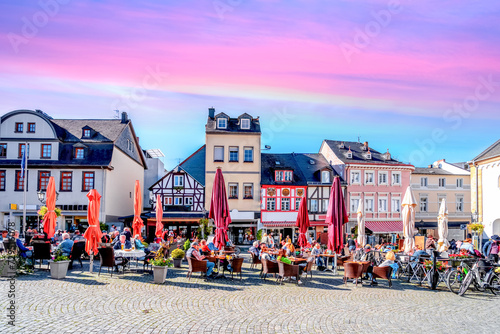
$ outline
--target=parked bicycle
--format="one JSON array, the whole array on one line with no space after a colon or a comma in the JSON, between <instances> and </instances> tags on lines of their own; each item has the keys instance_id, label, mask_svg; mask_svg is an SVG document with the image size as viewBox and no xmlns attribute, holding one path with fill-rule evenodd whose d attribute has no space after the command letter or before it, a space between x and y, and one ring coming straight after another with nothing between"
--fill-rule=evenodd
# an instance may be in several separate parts
<instances>
[{"instance_id":1,"label":"parked bicycle","mask_svg":"<svg viewBox=\"0 0 500 334\"><path fill-rule=\"evenodd\" d=\"M446 284L449 290L457 295L461 285L467 274L471 269L469 265L468 266L469 259L460 261L460 265L458 267L450 269L447 274L446 279Z\"/></svg>"},{"instance_id":2,"label":"parked bicycle","mask_svg":"<svg viewBox=\"0 0 500 334\"><path fill-rule=\"evenodd\" d=\"M458 296L463 296L472 284L477 291L483 292L489 290L494 294L500 294L500 273L497 272L498 264L492 263L486 260L481 259L476 262L471 269L466 275L460 285L458 292Z\"/></svg>"}]
</instances>

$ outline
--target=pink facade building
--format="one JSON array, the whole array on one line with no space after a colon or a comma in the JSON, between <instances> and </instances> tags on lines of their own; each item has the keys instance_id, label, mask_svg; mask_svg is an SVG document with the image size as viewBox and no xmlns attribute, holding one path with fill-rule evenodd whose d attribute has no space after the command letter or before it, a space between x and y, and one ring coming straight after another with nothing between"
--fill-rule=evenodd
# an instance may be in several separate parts
<instances>
[{"instance_id":1,"label":"pink facade building","mask_svg":"<svg viewBox=\"0 0 500 334\"><path fill-rule=\"evenodd\" d=\"M349 142L326 140L322 144L320 152L330 163L339 174L343 176L347 183L346 207L349 212L349 222L347 228L348 234L357 224L357 213L359 202L363 200L366 227L376 235L402 234L401 204L406 190L410 183L411 172L415 169L412 165L403 163L391 157L388 149L386 153L381 153L368 146L368 142Z\"/></svg>"}]
</instances>

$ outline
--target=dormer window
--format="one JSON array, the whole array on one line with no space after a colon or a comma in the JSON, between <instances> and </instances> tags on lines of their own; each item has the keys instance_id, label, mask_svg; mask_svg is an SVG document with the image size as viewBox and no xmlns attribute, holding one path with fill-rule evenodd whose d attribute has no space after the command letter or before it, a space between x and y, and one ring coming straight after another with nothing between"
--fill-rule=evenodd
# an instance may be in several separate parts
<instances>
[{"instance_id":1,"label":"dormer window","mask_svg":"<svg viewBox=\"0 0 500 334\"><path fill-rule=\"evenodd\" d=\"M275 171L275 181L278 182L292 182L293 178L293 171L282 170L280 171Z\"/></svg>"},{"instance_id":2,"label":"dormer window","mask_svg":"<svg viewBox=\"0 0 500 334\"><path fill-rule=\"evenodd\" d=\"M80 147L76 147L78 148L75 148L75 153L74 155L75 159L84 159L84 148Z\"/></svg>"},{"instance_id":3,"label":"dormer window","mask_svg":"<svg viewBox=\"0 0 500 334\"><path fill-rule=\"evenodd\" d=\"M241 123L240 125L241 129L247 130L250 129L250 119L244 118L242 120L241 118Z\"/></svg>"},{"instance_id":4,"label":"dormer window","mask_svg":"<svg viewBox=\"0 0 500 334\"><path fill-rule=\"evenodd\" d=\"M227 119L222 117L217 119L217 128L220 129L226 129L227 127Z\"/></svg>"},{"instance_id":5,"label":"dormer window","mask_svg":"<svg viewBox=\"0 0 500 334\"><path fill-rule=\"evenodd\" d=\"M82 137L85 138L90 138L91 136L91 130L89 129L83 129L83 133Z\"/></svg>"},{"instance_id":6,"label":"dormer window","mask_svg":"<svg viewBox=\"0 0 500 334\"><path fill-rule=\"evenodd\" d=\"M352 154L351 148L349 146L349 150L346 154L346 155L348 159L352 159L353 155Z\"/></svg>"},{"instance_id":7,"label":"dormer window","mask_svg":"<svg viewBox=\"0 0 500 334\"><path fill-rule=\"evenodd\" d=\"M326 170L327 171L322 171L321 174L321 182L324 183L330 183L330 171Z\"/></svg>"},{"instance_id":8,"label":"dormer window","mask_svg":"<svg viewBox=\"0 0 500 334\"><path fill-rule=\"evenodd\" d=\"M341 142L341 144L339 146L340 149L344 149L345 147L345 146L344 142Z\"/></svg>"},{"instance_id":9,"label":"dormer window","mask_svg":"<svg viewBox=\"0 0 500 334\"><path fill-rule=\"evenodd\" d=\"M369 149L368 148L368 152L366 154L366 158L367 160L371 160L372 159L372 155Z\"/></svg>"}]
</instances>

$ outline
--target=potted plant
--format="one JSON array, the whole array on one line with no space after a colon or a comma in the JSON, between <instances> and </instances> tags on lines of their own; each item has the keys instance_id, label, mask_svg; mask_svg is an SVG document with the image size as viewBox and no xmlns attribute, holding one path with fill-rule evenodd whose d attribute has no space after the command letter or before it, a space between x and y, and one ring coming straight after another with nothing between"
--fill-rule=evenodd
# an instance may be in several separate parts
<instances>
[{"instance_id":1,"label":"potted plant","mask_svg":"<svg viewBox=\"0 0 500 334\"><path fill-rule=\"evenodd\" d=\"M16 273L18 258L17 254L9 252L7 253L0 254L0 276L5 277L12 277L16 275Z\"/></svg>"},{"instance_id":2,"label":"potted plant","mask_svg":"<svg viewBox=\"0 0 500 334\"><path fill-rule=\"evenodd\" d=\"M170 258L167 259L163 258L163 254L160 254L160 257L158 257L149 261L153 268L154 279L154 283L159 284L163 284L166 278L168 267L172 267L172 262Z\"/></svg>"},{"instance_id":3,"label":"potted plant","mask_svg":"<svg viewBox=\"0 0 500 334\"><path fill-rule=\"evenodd\" d=\"M185 254L185 252L181 249L176 249L172 251L172 257L175 269L176 268L181 268L182 259L184 258Z\"/></svg>"},{"instance_id":4,"label":"potted plant","mask_svg":"<svg viewBox=\"0 0 500 334\"><path fill-rule=\"evenodd\" d=\"M56 279L61 279L65 278L67 273L68 267L70 262L68 257L63 255L61 250L57 250L52 260L49 261L51 276L51 278Z\"/></svg>"}]
</instances>

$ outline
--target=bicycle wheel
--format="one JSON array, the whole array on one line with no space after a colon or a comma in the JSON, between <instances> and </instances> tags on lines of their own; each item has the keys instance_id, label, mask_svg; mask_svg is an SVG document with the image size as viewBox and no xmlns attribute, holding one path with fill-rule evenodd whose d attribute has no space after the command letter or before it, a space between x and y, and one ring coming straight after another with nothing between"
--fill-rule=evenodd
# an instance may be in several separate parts
<instances>
[{"instance_id":1,"label":"bicycle wheel","mask_svg":"<svg viewBox=\"0 0 500 334\"><path fill-rule=\"evenodd\" d=\"M460 287L458 293L459 296L463 296L468 289L471 284L473 280L473 271L469 271L469 272L464 279L460 285Z\"/></svg>"},{"instance_id":2,"label":"bicycle wheel","mask_svg":"<svg viewBox=\"0 0 500 334\"><path fill-rule=\"evenodd\" d=\"M499 274L494 273L491 278L489 283L490 289L491 292L495 295L499 295L500 293L500 287L499 289L500 283L500 279Z\"/></svg>"},{"instance_id":3,"label":"bicycle wheel","mask_svg":"<svg viewBox=\"0 0 500 334\"><path fill-rule=\"evenodd\" d=\"M450 272L447 276L446 280L446 284L449 290L457 295L461 284L463 280L464 274L456 269L454 269L450 271Z\"/></svg>"}]
</instances>

